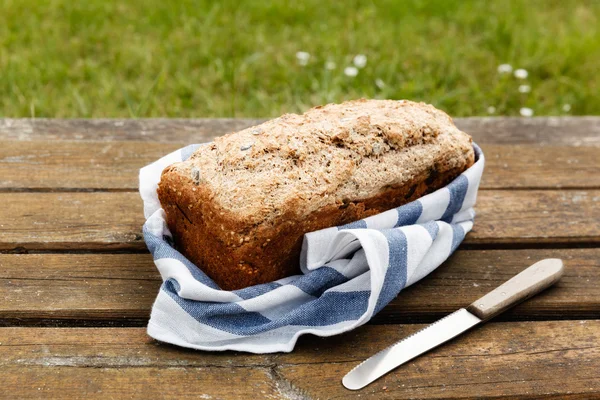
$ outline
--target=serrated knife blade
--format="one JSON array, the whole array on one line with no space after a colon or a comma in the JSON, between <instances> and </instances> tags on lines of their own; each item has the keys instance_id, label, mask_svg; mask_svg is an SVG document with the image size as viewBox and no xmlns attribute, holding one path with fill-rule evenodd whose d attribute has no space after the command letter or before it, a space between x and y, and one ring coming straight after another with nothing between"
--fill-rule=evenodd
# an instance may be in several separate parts
<instances>
[{"instance_id":1,"label":"serrated knife blade","mask_svg":"<svg viewBox=\"0 0 600 400\"><path fill-rule=\"evenodd\" d=\"M342 380L343 385L350 390L357 390L362 388L395 368L459 335L460 334L483 321L463 308L430 325L399 342L379 352L354 368Z\"/></svg>"},{"instance_id":2,"label":"serrated knife blade","mask_svg":"<svg viewBox=\"0 0 600 400\"><path fill-rule=\"evenodd\" d=\"M545 259L534 264L497 288L476 301L466 308L462 308L370 357L347 373L342 380L343 385L349 390L357 390L362 388L399 366L459 335L480 323L486 321L513 306L550 286L559 280L564 271L563 262L559 259Z\"/></svg>"}]
</instances>

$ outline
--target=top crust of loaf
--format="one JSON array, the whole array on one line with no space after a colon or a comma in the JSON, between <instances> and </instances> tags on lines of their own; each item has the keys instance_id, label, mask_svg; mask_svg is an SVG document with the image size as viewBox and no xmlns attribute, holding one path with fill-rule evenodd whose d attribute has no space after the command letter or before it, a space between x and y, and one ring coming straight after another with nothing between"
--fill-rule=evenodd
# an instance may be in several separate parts
<instances>
[{"instance_id":1,"label":"top crust of loaf","mask_svg":"<svg viewBox=\"0 0 600 400\"><path fill-rule=\"evenodd\" d=\"M186 161L169 167L164 173L174 173L197 188L197 204L190 204L189 209L210 201L211 210L248 225L272 221L283 215L295 215L301 218L325 206L374 197L390 186L402 185L432 169L442 172L467 165L473 158L471 137L457 129L447 114L427 104L404 101L363 99L313 108L302 115L287 114L254 127L217 138L213 143L202 146Z\"/></svg>"}]
</instances>

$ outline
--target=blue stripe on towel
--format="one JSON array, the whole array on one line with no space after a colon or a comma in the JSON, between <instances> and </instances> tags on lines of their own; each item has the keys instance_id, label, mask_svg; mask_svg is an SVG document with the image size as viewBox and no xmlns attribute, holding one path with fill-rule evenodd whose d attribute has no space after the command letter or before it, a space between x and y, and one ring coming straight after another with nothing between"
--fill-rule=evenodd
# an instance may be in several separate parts
<instances>
[{"instance_id":1,"label":"blue stripe on towel","mask_svg":"<svg viewBox=\"0 0 600 400\"><path fill-rule=\"evenodd\" d=\"M439 231L439 227L437 223L434 221L430 221L428 222L420 225L427 230L433 240L435 240L437 237Z\"/></svg>"},{"instance_id":2,"label":"blue stripe on towel","mask_svg":"<svg viewBox=\"0 0 600 400\"><path fill-rule=\"evenodd\" d=\"M412 202L411 202L397 208L396 209L398 213L398 218L396 222L395 227L404 226L414 224L418 220L422 213L423 209L422 203L417 200Z\"/></svg>"},{"instance_id":3,"label":"blue stripe on towel","mask_svg":"<svg viewBox=\"0 0 600 400\"><path fill-rule=\"evenodd\" d=\"M450 200L448 206L446 210L441 218L442 221L447 222L451 222L453 215L457 213L461 209L467 192L468 186L468 179L464 175L460 175L460 176L450 183L447 187L450 192Z\"/></svg>"},{"instance_id":4,"label":"blue stripe on towel","mask_svg":"<svg viewBox=\"0 0 600 400\"><path fill-rule=\"evenodd\" d=\"M230 292L221 291L214 282L173 247L156 192L156 185L165 166L165 160L186 159L201 145L193 145L177 151L140 171L140 188L148 220L144 227L144 238L164 281L154 305L147 332L158 340L204 350L237 350L264 353L292 350L298 336L308 333L328 336L348 331L364 323L383 308L406 286L408 260L424 260L422 264L411 266L411 282L419 279L447 259L463 240L470 224L451 223L454 215L462 209L469 211L462 215L468 219L474 206L475 196L465 197L470 184L475 189L480 181L484 160L482 151L475 145L476 163L468 172L469 178L462 174L447 186L428 195L427 201L417 200L378 216L376 226L397 227L392 229L369 229L366 220L356 221L339 227L305 234L302 275L287 279L254 286ZM413 225L421 219L420 224L432 238L431 244L422 230L398 228ZM371 280L374 273L383 275L383 282ZM353 256L343 249L361 251Z\"/></svg>"},{"instance_id":5,"label":"blue stripe on towel","mask_svg":"<svg viewBox=\"0 0 600 400\"><path fill-rule=\"evenodd\" d=\"M163 240L148 232L148 230L144 227L143 231L144 239L155 261L159 259L172 259L180 261L188 270L195 280L213 289L219 289L219 287L203 272L194 264L167 243L167 241Z\"/></svg>"},{"instance_id":6,"label":"blue stripe on towel","mask_svg":"<svg viewBox=\"0 0 600 400\"><path fill-rule=\"evenodd\" d=\"M347 229L365 229L367 228L367 224L365 220L358 220L338 227L338 230Z\"/></svg>"},{"instance_id":7,"label":"blue stripe on towel","mask_svg":"<svg viewBox=\"0 0 600 400\"><path fill-rule=\"evenodd\" d=\"M162 290L166 293L188 314L198 322L222 331L238 335L254 335L289 325L302 326L324 326L336 324L345 321L359 319L368 302L370 292L359 291L355 292L327 292L317 299L305 303L288 313L278 320L272 321L256 312L249 312L235 303L217 303L201 302L185 299L177 295L173 281L168 279L163 285Z\"/></svg>"},{"instance_id":8,"label":"blue stripe on towel","mask_svg":"<svg viewBox=\"0 0 600 400\"><path fill-rule=\"evenodd\" d=\"M235 303L202 302L186 299L178 295L173 280L169 279L163 283L162 290L166 292L184 311L199 322L223 331L235 334L250 334L271 321L259 313L255 312L249 312L239 305Z\"/></svg>"},{"instance_id":9,"label":"blue stripe on towel","mask_svg":"<svg viewBox=\"0 0 600 400\"><path fill-rule=\"evenodd\" d=\"M460 225L456 224L452 224L453 234L451 249L451 252L454 252L459 245L462 241L464 239L465 235L464 229Z\"/></svg>"},{"instance_id":10,"label":"blue stripe on towel","mask_svg":"<svg viewBox=\"0 0 600 400\"><path fill-rule=\"evenodd\" d=\"M335 286L337 286L347 281L348 279L334 269L326 266L324 266L314 271L309 278L307 275L302 276L290 283L310 295L317 297L321 295L325 291Z\"/></svg>"},{"instance_id":11,"label":"blue stripe on towel","mask_svg":"<svg viewBox=\"0 0 600 400\"><path fill-rule=\"evenodd\" d=\"M388 242L389 254L389 262L380 296L375 307L375 312L377 312L395 298L400 291L405 286L407 277L407 239L404 233L399 229L392 229L383 232Z\"/></svg>"},{"instance_id":12,"label":"blue stripe on towel","mask_svg":"<svg viewBox=\"0 0 600 400\"><path fill-rule=\"evenodd\" d=\"M233 291L236 295L245 300L257 297L267 293L282 286L282 285L276 282L270 282L263 284L257 285L246 288Z\"/></svg>"},{"instance_id":13,"label":"blue stripe on towel","mask_svg":"<svg viewBox=\"0 0 600 400\"><path fill-rule=\"evenodd\" d=\"M315 327L333 325L345 321L350 321L359 319L362 315L368 304L370 293L369 291L339 292L331 291L327 291L317 299L308 302L289 313L281 320L281 326L289 325L300 326L311 326Z\"/></svg>"}]
</instances>

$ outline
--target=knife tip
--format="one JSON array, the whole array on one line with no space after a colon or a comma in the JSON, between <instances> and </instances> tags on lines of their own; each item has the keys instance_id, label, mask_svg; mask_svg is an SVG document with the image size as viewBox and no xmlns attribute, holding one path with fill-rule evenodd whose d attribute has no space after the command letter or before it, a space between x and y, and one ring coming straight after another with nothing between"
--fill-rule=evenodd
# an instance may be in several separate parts
<instances>
[{"instance_id":1,"label":"knife tip","mask_svg":"<svg viewBox=\"0 0 600 400\"><path fill-rule=\"evenodd\" d=\"M350 374L345 375L342 380L342 384L346 389L353 390L358 390L364 387L366 385L358 385L351 379Z\"/></svg>"}]
</instances>

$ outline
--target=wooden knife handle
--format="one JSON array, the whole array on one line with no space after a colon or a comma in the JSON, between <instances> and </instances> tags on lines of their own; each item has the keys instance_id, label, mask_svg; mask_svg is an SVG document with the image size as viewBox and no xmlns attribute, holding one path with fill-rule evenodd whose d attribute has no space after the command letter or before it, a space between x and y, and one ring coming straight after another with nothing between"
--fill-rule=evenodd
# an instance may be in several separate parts
<instances>
[{"instance_id":1,"label":"wooden knife handle","mask_svg":"<svg viewBox=\"0 0 600 400\"><path fill-rule=\"evenodd\" d=\"M558 259L544 259L532 265L497 288L479 299L466 308L467 310L482 320L487 320L501 313L511 307L525 300L549 287L558 281L563 274L564 268L562 260Z\"/></svg>"}]
</instances>

